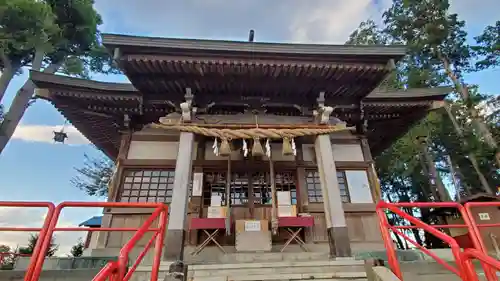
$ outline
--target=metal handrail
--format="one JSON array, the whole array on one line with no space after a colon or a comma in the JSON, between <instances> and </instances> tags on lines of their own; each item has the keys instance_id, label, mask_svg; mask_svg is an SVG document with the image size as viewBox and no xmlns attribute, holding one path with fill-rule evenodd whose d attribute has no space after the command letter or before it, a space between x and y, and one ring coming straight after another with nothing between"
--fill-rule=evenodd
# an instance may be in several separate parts
<instances>
[{"instance_id":1,"label":"metal handrail","mask_svg":"<svg viewBox=\"0 0 500 281\"><path fill-rule=\"evenodd\" d=\"M39 256L45 257L46 248L43 252L42 249L42 245L47 233L50 222L53 217L56 208L54 204L50 202L30 202L14 201L10 202L4 201L0 201L0 207L16 207L39 208L47 208L47 211L42 227L38 228L14 227L0 227L0 231L33 232L39 232L39 237L33 251L31 255L30 263L26 271L24 279L26 281L32 280L34 269L35 271L35 263Z\"/></svg>"},{"instance_id":2,"label":"metal handrail","mask_svg":"<svg viewBox=\"0 0 500 281\"><path fill-rule=\"evenodd\" d=\"M400 208L437 208L441 207L456 208L464 217L465 225L453 225L452 228L468 228L470 222L467 218L466 212L463 206L454 202L439 202L434 203L424 202L400 203L389 203L381 201L376 205L376 211L379 218L381 232L387 252L388 262L394 274L402 281L403 277L401 270L400 265L397 259L395 248L390 235L389 230L391 230L433 258L438 263L457 275L462 278L466 278L463 267L464 265L462 260L461 251L459 246L455 239L439 230L434 226L429 225L414 217L402 211ZM457 266L456 268L450 265L445 261L434 254L426 248L420 245L398 229L408 229L410 228L419 228L430 233L446 243L450 246ZM389 210L395 214L409 221L413 226L391 226L383 209ZM441 228L447 228L447 225L440 225Z\"/></svg>"},{"instance_id":3,"label":"metal handrail","mask_svg":"<svg viewBox=\"0 0 500 281\"><path fill-rule=\"evenodd\" d=\"M500 271L500 261L497 260L491 257L476 249L467 249L461 254L464 265L464 271L466 275L467 281L479 281L476 271L472 262L473 258L479 260L483 266L484 269L485 265L488 270L485 270L485 274L488 281L498 280L495 273L493 276L489 276L488 272L493 273L492 269L496 269L496 271Z\"/></svg>"},{"instance_id":4,"label":"metal handrail","mask_svg":"<svg viewBox=\"0 0 500 281\"><path fill-rule=\"evenodd\" d=\"M498 242L498 238L495 234L491 233L489 233L489 236L493 246L495 250L495 252L496 258L500 260L500 248Z\"/></svg>"},{"instance_id":5,"label":"metal handrail","mask_svg":"<svg viewBox=\"0 0 500 281\"><path fill-rule=\"evenodd\" d=\"M499 223L478 224L473 213L472 209L479 207L500 207L500 202L496 201L489 202L469 202L464 205L468 218L471 222L470 226L471 238L476 246L475 249L480 251L487 256L488 254L487 248L483 240L481 235L480 228L499 227L500 225ZM480 260L487 279L490 280L497 280L496 274L492 271L490 266Z\"/></svg>"},{"instance_id":6,"label":"metal handrail","mask_svg":"<svg viewBox=\"0 0 500 281\"><path fill-rule=\"evenodd\" d=\"M109 263L96 275L97 280L103 280L103 274L115 281L128 281L135 270L149 250L155 240L155 250L151 276L151 280L157 281L167 222L168 212L168 206L162 203L133 203L111 202L62 202L56 208L48 226L44 238L43 236L40 252L44 252L49 248L51 237L55 231L82 231L82 228L74 227L57 228L57 223L63 208L72 207L91 207L114 208L153 208L155 209L146 222L139 228L89 228L88 231L136 231L132 238L124 245L119 254L118 260ZM137 243L146 233L154 230L155 233L128 272L127 269L130 253ZM45 258L41 255L38 255L35 261L32 260L33 272L31 279L24 279L27 281L38 281L40 276ZM158 218L158 228L150 228L153 223Z\"/></svg>"}]
</instances>

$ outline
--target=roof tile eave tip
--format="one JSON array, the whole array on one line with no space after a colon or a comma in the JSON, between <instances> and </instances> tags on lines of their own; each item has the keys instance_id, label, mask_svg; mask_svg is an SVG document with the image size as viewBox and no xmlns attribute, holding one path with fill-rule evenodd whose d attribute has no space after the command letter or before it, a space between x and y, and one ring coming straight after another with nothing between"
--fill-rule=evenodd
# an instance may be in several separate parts
<instances>
[{"instance_id":1,"label":"roof tile eave tip","mask_svg":"<svg viewBox=\"0 0 500 281\"><path fill-rule=\"evenodd\" d=\"M183 38L152 37L117 34L102 34L103 43L107 48L116 47L134 47L167 48L174 48L174 46L169 46L169 42L175 41L177 43L183 43L187 46L180 45L176 45L175 48L188 49L193 48L212 49L223 49L232 45L232 47L244 47L251 45L255 46L255 52L269 52L278 51L278 48L306 48L303 50L312 49L320 49L327 48L361 50L373 50L366 54L362 53L356 55L373 55L392 56L401 58L407 54L407 47L403 45L356 45L334 44L317 44L295 43L261 42L255 42L207 39ZM201 44L209 44L206 46L194 46L192 42L198 42ZM144 46L145 42L149 45ZM261 51L259 48L263 48ZM246 50L243 48L242 51Z\"/></svg>"}]
</instances>

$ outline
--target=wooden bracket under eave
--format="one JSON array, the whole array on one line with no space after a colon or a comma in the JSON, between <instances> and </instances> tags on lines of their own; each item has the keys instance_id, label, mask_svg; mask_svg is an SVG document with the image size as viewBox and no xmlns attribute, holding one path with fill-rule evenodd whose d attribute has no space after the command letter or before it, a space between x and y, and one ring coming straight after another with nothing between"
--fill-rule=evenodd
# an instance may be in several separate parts
<instances>
[{"instance_id":1,"label":"wooden bracket under eave","mask_svg":"<svg viewBox=\"0 0 500 281\"><path fill-rule=\"evenodd\" d=\"M396 65L394 59L389 59L386 66L386 69L391 72L395 70L396 69Z\"/></svg>"},{"instance_id":2,"label":"wooden bracket under eave","mask_svg":"<svg viewBox=\"0 0 500 281\"><path fill-rule=\"evenodd\" d=\"M442 100L438 100L440 101L433 101L429 109L429 111L438 110L436 109L444 108L446 105L446 101Z\"/></svg>"},{"instance_id":3,"label":"wooden bracket under eave","mask_svg":"<svg viewBox=\"0 0 500 281\"><path fill-rule=\"evenodd\" d=\"M119 61L122 55L120 48L115 48L113 51L113 62L115 67L119 68L120 66Z\"/></svg>"},{"instance_id":4,"label":"wooden bracket under eave","mask_svg":"<svg viewBox=\"0 0 500 281\"><path fill-rule=\"evenodd\" d=\"M52 94L49 89L40 88L36 88L34 92L35 98L40 98L48 100L51 100L52 96Z\"/></svg>"}]
</instances>

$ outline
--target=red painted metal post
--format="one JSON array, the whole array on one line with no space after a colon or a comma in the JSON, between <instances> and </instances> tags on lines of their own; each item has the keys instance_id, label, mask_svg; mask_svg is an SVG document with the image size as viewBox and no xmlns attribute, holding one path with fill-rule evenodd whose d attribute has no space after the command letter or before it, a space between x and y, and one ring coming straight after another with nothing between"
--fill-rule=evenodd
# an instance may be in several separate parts
<instances>
[{"instance_id":1,"label":"red painted metal post","mask_svg":"<svg viewBox=\"0 0 500 281\"><path fill-rule=\"evenodd\" d=\"M500 261L497 260L487 255L487 254L476 249L466 249L462 254L465 263L468 266L467 271L471 281L477 281L477 274L471 260L473 259L477 259L487 266L489 269L489 271L493 273L493 276L487 276L485 270L485 274L488 281L493 281L498 279L495 272L500 270Z\"/></svg>"},{"instance_id":2,"label":"red painted metal post","mask_svg":"<svg viewBox=\"0 0 500 281\"><path fill-rule=\"evenodd\" d=\"M93 230L91 231L123 231L124 229L127 231L133 230L137 231L128 243L124 246L120 252L119 258L116 264L116 268L113 272L112 281L123 281L128 263L128 255L137 242L147 231L153 231L149 228L155 219L160 216L164 209L164 204L160 203L133 203L111 202L63 202L56 207L46 229L45 237L40 239L42 241L40 251L41 253L45 253L49 247L51 238L55 231L81 231L81 229L75 228L56 228L62 209L66 207L92 207L115 208L156 208L156 209L142 227L137 229L127 228L104 228ZM25 281L38 281L40 276L45 258L45 255L38 255L34 261L33 266L33 273L29 279L25 279ZM153 230L157 233L161 232L161 228ZM110 273L109 268L105 272ZM106 279L98 279L102 281Z\"/></svg>"},{"instance_id":3,"label":"red painted metal post","mask_svg":"<svg viewBox=\"0 0 500 281\"><path fill-rule=\"evenodd\" d=\"M474 246L476 250L478 250L487 255L488 251L485 244L483 240L477 223L472 212L472 207L477 207L500 206L500 202L469 202L464 205L465 210L464 221L466 217L467 219L466 223L469 225L469 232ZM486 278L489 280L498 280L495 272L491 270L490 266L489 266L481 260L480 260L483 269L485 273Z\"/></svg>"},{"instance_id":4,"label":"red painted metal post","mask_svg":"<svg viewBox=\"0 0 500 281\"><path fill-rule=\"evenodd\" d=\"M31 256L30 263L26 271L24 278L25 281L31 281L35 267L35 263L40 255L44 256L45 251L41 251L41 247L45 238L47 230L54 213L55 207L54 203L48 202L28 202L14 201L10 202L4 201L0 201L0 206L5 207L18 207L41 208L47 208L48 210L45 217L43 226L40 228L33 228L11 227L4 227L0 228L0 230L11 231L35 231L39 232L39 238L36 244L33 252Z\"/></svg>"},{"instance_id":5,"label":"red painted metal post","mask_svg":"<svg viewBox=\"0 0 500 281\"><path fill-rule=\"evenodd\" d=\"M463 263L461 257L461 251L459 246L455 239L442 232L427 224L402 211L397 207L387 206L387 210L388 209L394 213L404 218L410 222L420 227L426 231L432 234L443 241L450 245L451 250L457 264L460 273L464 272L463 271Z\"/></svg>"},{"instance_id":6,"label":"red painted metal post","mask_svg":"<svg viewBox=\"0 0 500 281\"><path fill-rule=\"evenodd\" d=\"M118 267L118 266L117 262L112 261L112 262L107 263L98 273L92 280L93 281L106 281L109 277L110 281L115 281L114 274L116 271Z\"/></svg>"},{"instance_id":7,"label":"red painted metal post","mask_svg":"<svg viewBox=\"0 0 500 281\"><path fill-rule=\"evenodd\" d=\"M126 268L128 264L128 256L131 251L135 245L142 237L150 226L151 226L154 221L159 215L159 214L163 212L163 206L157 208L153 213L143 225L123 247L120 251L118 259L118 275L121 281L123 280L126 274Z\"/></svg>"},{"instance_id":8,"label":"red painted metal post","mask_svg":"<svg viewBox=\"0 0 500 281\"><path fill-rule=\"evenodd\" d=\"M156 238L155 250L151 276L151 281L157 281L158 279L158 275L162 257L162 253L163 247L166 231L168 215L168 207L169 206L165 205L162 212L161 213L158 221L158 225L160 229L159 232L158 236Z\"/></svg>"},{"instance_id":9,"label":"red painted metal post","mask_svg":"<svg viewBox=\"0 0 500 281\"><path fill-rule=\"evenodd\" d=\"M377 204L376 211L379 218L379 224L383 241L386 249L388 261L390 267L395 275L401 280L403 276L401 270L399 263L397 259L396 252L394 245L388 229L390 225L389 224L385 213L383 208L385 208L385 202L381 201Z\"/></svg>"}]
</instances>

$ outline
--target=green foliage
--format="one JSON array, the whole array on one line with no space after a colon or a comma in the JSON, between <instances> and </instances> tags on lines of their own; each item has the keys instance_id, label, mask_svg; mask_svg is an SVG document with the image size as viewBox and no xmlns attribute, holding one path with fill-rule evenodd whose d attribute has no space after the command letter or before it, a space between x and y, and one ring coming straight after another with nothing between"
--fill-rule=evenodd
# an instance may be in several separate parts
<instances>
[{"instance_id":1,"label":"green foliage","mask_svg":"<svg viewBox=\"0 0 500 281\"><path fill-rule=\"evenodd\" d=\"M115 167L114 162L109 159L104 157L100 158L94 158L84 155L84 163L82 168L76 168L77 174L71 181L71 184L75 187L83 191L87 194L91 196L95 196L102 197L106 196L108 191L108 185L113 175Z\"/></svg>"},{"instance_id":2,"label":"green foliage","mask_svg":"<svg viewBox=\"0 0 500 281\"><path fill-rule=\"evenodd\" d=\"M479 176L483 174L487 184L493 189L500 184L500 176L494 161L494 152L483 140L482 133L472 124L471 109L485 103L495 103L499 98L493 98L481 94L476 86L469 86L467 100L456 98L465 96L459 91L448 100L452 114L456 120L461 133L457 130L444 108L430 112L425 118L415 125L402 137L375 159L377 170L385 200L392 202L431 201L435 200L429 178L428 164L421 155L421 147L415 142L416 136L428 136L428 152L434 160L433 164L441 177L452 177L447 157L451 158L460 193L469 195L485 191ZM446 71L445 62L449 64L449 70L460 82L465 71L473 71L481 68L498 66L498 28L490 26L477 39L478 47L471 47L466 42L465 22L460 20L456 14L449 14L449 3L445 0L393 0L393 4L383 15L383 26L378 26L371 20L362 23L351 35L345 44L405 44L408 49L408 55L397 65L397 69L385 82L384 86L390 89L433 87L446 85L451 77ZM500 115L498 109L484 119L495 139L500 139ZM426 236L419 244L425 244L431 247L442 246L437 242ZM425 222L438 222L426 212L422 211L420 215ZM390 216L389 220L395 224L406 224L401 220ZM407 247L399 237L396 242L401 249ZM413 238L422 239L420 233L413 231ZM478 63L474 63L478 56L483 57ZM476 168L472 163L478 163ZM408 213L414 212L409 208Z\"/></svg>"},{"instance_id":3,"label":"green foliage","mask_svg":"<svg viewBox=\"0 0 500 281\"><path fill-rule=\"evenodd\" d=\"M394 41L407 45L413 62L416 66L421 65L429 69L439 68L442 72L442 60L441 56L449 60L455 71L459 73L464 70L470 70L471 64L472 52L466 42L467 33L464 30L465 22L460 20L457 14L448 14L449 1L445 0L394 0L392 7L387 10L383 15L386 33L393 37Z\"/></svg>"},{"instance_id":4,"label":"green foliage","mask_svg":"<svg viewBox=\"0 0 500 281\"><path fill-rule=\"evenodd\" d=\"M478 59L475 64L476 70L482 70L487 69L492 67L496 67L500 66L500 20L494 25L488 26L484 29L483 33L476 37L477 45L472 47L478 57Z\"/></svg>"},{"instance_id":5,"label":"green foliage","mask_svg":"<svg viewBox=\"0 0 500 281\"><path fill-rule=\"evenodd\" d=\"M22 67L27 66L37 70L50 65L57 65L56 70L60 69L62 73L89 79L91 72L114 73L120 72L111 64L111 57L101 45L98 26L102 24L102 19L93 6L94 0L0 0L0 34L1 68L11 67L16 72L20 72ZM11 81L6 81L7 85ZM1 98L4 93L0 93ZM4 87L0 87L5 91Z\"/></svg>"},{"instance_id":6,"label":"green foliage","mask_svg":"<svg viewBox=\"0 0 500 281\"><path fill-rule=\"evenodd\" d=\"M15 262L15 257L13 252L10 246L4 245L0 245L0 270L9 270L13 269Z\"/></svg>"},{"instance_id":7,"label":"green foliage","mask_svg":"<svg viewBox=\"0 0 500 281\"><path fill-rule=\"evenodd\" d=\"M38 234L31 234L28 240L28 245L25 247L20 247L18 251L21 254L29 255L33 254L36 244L37 243L39 238ZM56 238L52 237L50 242L49 247L45 255L45 256L50 257L54 256L58 249L58 245L55 244L55 239Z\"/></svg>"},{"instance_id":8,"label":"green foliage","mask_svg":"<svg viewBox=\"0 0 500 281\"><path fill-rule=\"evenodd\" d=\"M46 51L50 51L54 48L50 42L60 38L61 32L60 28L55 22L56 16L49 5L45 1L23 0L0 0L0 38L3 38L0 42L0 50L2 53L2 68L10 64L15 68L30 64L33 59L35 49L40 48Z\"/></svg>"},{"instance_id":9,"label":"green foliage","mask_svg":"<svg viewBox=\"0 0 500 281\"><path fill-rule=\"evenodd\" d=\"M81 257L83 254L85 247L85 246L84 242L80 239L79 240L71 249L70 254L73 257Z\"/></svg>"}]
</instances>

